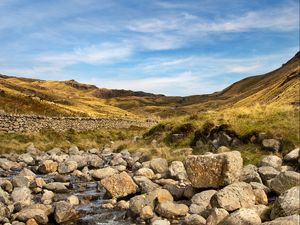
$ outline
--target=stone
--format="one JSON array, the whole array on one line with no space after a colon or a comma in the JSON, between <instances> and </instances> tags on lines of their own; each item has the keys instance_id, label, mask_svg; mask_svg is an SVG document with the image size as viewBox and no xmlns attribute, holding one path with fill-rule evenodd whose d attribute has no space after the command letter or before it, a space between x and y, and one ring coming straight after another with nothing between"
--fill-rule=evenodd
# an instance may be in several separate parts
<instances>
[{"instance_id":1,"label":"stone","mask_svg":"<svg viewBox=\"0 0 300 225\"><path fill-rule=\"evenodd\" d=\"M250 182L250 186L251 185L253 190L256 189L260 189L265 190L263 191L267 194L271 192L270 188L261 183L254 182Z\"/></svg>"},{"instance_id":2,"label":"stone","mask_svg":"<svg viewBox=\"0 0 300 225\"><path fill-rule=\"evenodd\" d=\"M140 215L141 218L145 220L150 219L154 217L154 213L152 207L150 206L146 206L142 208Z\"/></svg>"},{"instance_id":3,"label":"stone","mask_svg":"<svg viewBox=\"0 0 300 225\"><path fill-rule=\"evenodd\" d=\"M264 190L260 189L254 189L253 192L255 196L255 204L259 205L260 204L264 205L268 205L268 198Z\"/></svg>"},{"instance_id":4,"label":"stone","mask_svg":"<svg viewBox=\"0 0 300 225\"><path fill-rule=\"evenodd\" d=\"M155 212L156 212L161 216L167 218L175 218L185 216L187 215L189 208L184 204L177 204L171 201L167 201L165 202L159 203L157 207L155 208Z\"/></svg>"},{"instance_id":5,"label":"stone","mask_svg":"<svg viewBox=\"0 0 300 225\"><path fill-rule=\"evenodd\" d=\"M116 198L125 197L131 194L135 194L137 191L137 186L132 179L126 172L121 172L123 173L112 175L114 176L108 177L107 177L101 180L101 185L109 192L112 197L112 198Z\"/></svg>"},{"instance_id":6,"label":"stone","mask_svg":"<svg viewBox=\"0 0 300 225\"><path fill-rule=\"evenodd\" d=\"M32 219L27 220L26 225L38 225L38 224L35 219L32 218Z\"/></svg>"},{"instance_id":7,"label":"stone","mask_svg":"<svg viewBox=\"0 0 300 225\"><path fill-rule=\"evenodd\" d=\"M2 168L2 169L7 171L10 170L17 170L21 169L22 165L20 163L14 162L11 161L4 158L0 158L0 168Z\"/></svg>"},{"instance_id":8,"label":"stone","mask_svg":"<svg viewBox=\"0 0 300 225\"><path fill-rule=\"evenodd\" d=\"M211 202L212 207L223 208L228 211L232 211L236 210L240 208L248 208L254 205L255 205L255 196L252 189L251 185L243 182L239 182L231 184L225 187L219 191L212 197Z\"/></svg>"},{"instance_id":9,"label":"stone","mask_svg":"<svg viewBox=\"0 0 300 225\"><path fill-rule=\"evenodd\" d=\"M300 186L296 186L288 190L279 196L276 200L273 206L270 217L273 220L279 217L291 216L292 215L296 214L300 214L300 203L299 205L300 199Z\"/></svg>"},{"instance_id":10,"label":"stone","mask_svg":"<svg viewBox=\"0 0 300 225\"><path fill-rule=\"evenodd\" d=\"M162 187L167 190L171 193L175 200L181 200L183 198L185 187L180 185L174 184L167 184Z\"/></svg>"},{"instance_id":11,"label":"stone","mask_svg":"<svg viewBox=\"0 0 300 225\"><path fill-rule=\"evenodd\" d=\"M13 189L13 186L11 182L7 179L0 179L0 188L1 188L5 191L11 193Z\"/></svg>"},{"instance_id":12,"label":"stone","mask_svg":"<svg viewBox=\"0 0 300 225\"><path fill-rule=\"evenodd\" d=\"M185 217L184 224L189 225L206 225L206 221L205 218L202 217L202 216L195 214L191 214L193 215L187 215L189 216Z\"/></svg>"},{"instance_id":13,"label":"stone","mask_svg":"<svg viewBox=\"0 0 300 225\"><path fill-rule=\"evenodd\" d=\"M243 182L249 183L251 182L255 182L262 183L261 177L260 176L257 171L258 171L258 168L255 166L251 164L245 166L242 170L239 180Z\"/></svg>"},{"instance_id":14,"label":"stone","mask_svg":"<svg viewBox=\"0 0 300 225\"><path fill-rule=\"evenodd\" d=\"M94 170L92 170L91 173L92 177L96 179L100 179L100 180L118 173L118 171L111 167L107 167L105 168Z\"/></svg>"},{"instance_id":15,"label":"stone","mask_svg":"<svg viewBox=\"0 0 300 225\"><path fill-rule=\"evenodd\" d=\"M68 192L68 188L66 187L70 184L69 183L53 182L51 183L47 183L49 184L44 185L45 188L51 191L59 193Z\"/></svg>"},{"instance_id":16,"label":"stone","mask_svg":"<svg viewBox=\"0 0 300 225\"><path fill-rule=\"evenodd\" d=\"M206 221L206 225L218 225L223 219L229 215L229 214L225 209L219 208L213 208L210 213L210 214L207 219Z\"/></svg>"},{"instance_id":17,"label":"stone","mask_svg":"<svg viewBox=\"0 0 300 225\"><path fill-rule=\"evenodd\" d=\"M17 187L19 188L15 188L12 193L11 196L14 203L18 203L22 206L27 206L31 204L32 197L30 189L27 187Z\"/></svg>"},{"instance_id":18,"label":"stone","mask_svg":"<svg viewBox=\"0 0 300 225\"><path fill-rule=\"evenodd\" d=\"M278 172L275 168L268 166L262 166L264 167L259 167L258 171L265 185L266 183L267 185L267 181L274 178L275 177L279 174L279 170Z\"/></svg>"},{"instance_id":19,"label":"stone","mask_svg":"<svg viewBox=\"0 0 300 225\"><path fill-rule=\"evenodd\" d=\"M300 158L300 148L297 148L293 150L284 156L284 161L287 162L293 163L297 163L299 158Z\"/></svg>"},{"instance_id":20,"label":"stone","mask_svg":"<svg viewBox=\"0 0 300 225\"><path fill-rule=\"evenodd\" d=\"M291 216L281 217L277 218L274 220L267 222L266 222L261 225L299 225L300 223L300 216L298 215L293 215Z\"/></svg>"},{"instance_id":21,"label":"stone","mask_svg":"<svg viewBox=\"0 0 300 225\"><path fill-rule=\"evenodd\" d=\"M117 203L117 208L123 210L128 210L129 208L129 202L124 200L122 200Z\"/></svg>"},{"instance_id":22,"label":"stone","mask_svg":"<svg viewBox=\"0 0 300 225\"><path fill-rule=\"evenodd\" d=\"M72 195L67 198L67 202L72 205L79 205L80 201L79 203L79 198L77 196L73 195Z\"/></svg>"},{"instance_id":23,"label":"stone","mask_svg":"<svg viewBox=\"0 0 300 225\"><path fill-rule=\"evenodd\" d=\"M165 220L159 219L156 220L151 223L151 225L170 225L170 222L168 220L164 219Z\"/></svg>"},{"instance_id":24,"label":"stone","mask_svg":"<svg viewBox=\"0 0 300 225\"><path fill-rule=\"evenodd\" d=\"M78 212L74 209L72 205L64 201L59 201L61 202L57 202L55 205L54 217L56 222L60 224L66 222L71 221L77 218L78 214Z\"/></svg>"},{"instance_id":25,"label":"stone","mask_svg":"<svg viewBox=\"0 0 300 225\"><path fill-rule=\"evenodd\" d=\"M29 220L29 219L33 219L39 224L48 224L48 217L45 211L41 209L35 208L27 208L23 209L19 212L18 212L16 216L19 221L25 222Z\"/></svg>"},{"instance_id":26,"label":"stone","mask_svg":"<svg viewBox=\"0 0 300 225\"><path fill-rule=\"evenodd\" d=\"M261 224L261 220L255 210L251 209L242 208L232 213L223 219L218 225L259 225Z\"/></svg>"},{"instance_id":27,"label":"stone","mask_svg":"<svg viewBox=\"0 0 300 225\"><path fill-rule=\"evenodd\" d=\"M35 164L35 160L33 158L29 153L27 153L19 155L18 160L19 162L23 162L27 164L28 165L33 165Z\"/></svg>"},{"instance_id":28,"label":"stone","mask_svg":"<svg viewBox=\"0 0 300 225\"><path fill-rule=\"evenodd\" d=\"M281 149L281 145L280 141L279 141L275 139L264 139L262 142L262 147L267 150L275 152L277 152Z\"/></svg>"},{"instance_id":29,"label":"stone","mask_svg":"<svg viewBox=\"0 0 300 225\"><path fill-rule=\"evenodd\" d=\"M258 163L259 167L265 166L269 166L275 168L276 170L280 170L282 165L282 159L279 157L275 155L270 155L265 157Z\"/></svg>"},{"instance_id":30,"label":"stone","mask_svg":"<svg viewBox=\"0 0 300 225\"><path fill-rule=\"evenodd\" d=\"M212 196L213 196L218 192L214 190L209 190L207 191L203 191L193 196L191 200L192 203L189 210L191 214L198 214L202 216L207 217L208 209L211 209L211 205L210 203Z\"/></svg>"},{"instance_id":31,"label":"stone","mask_svg":"<svg viewBox=\"0 0 300 225\"><path fill-rule=\"evenodd\" d=\"M151 179L155 178L155 175L153 171L149 168L141 168L139 169L135 172L135 176L143 176L149 179Z\"/></svg>"},{"instance_id":32,"label":"stone","mask_svg":"<svg viewBox=\"0 0 300 225\"><path fill-rule=\"evenodd\" d=\"M14 187L29 187L30 183L30 181L25 177L19 176L15 176L14 178L13 176L12 183Z\"/></svg>"},{"instance_id":33,"label":"stone","mask_svg":"<svg viewBox=\"0 0 300 225\"><path fill-rule=\"evenodd\" d=\"M146 177L140 176L137 176L133 177L133 178L135 182L139 187L141 193L147 193L155 190L161 187L158 184L154 183L149 179Z\"/></svg>"},{"instance_id":34,"label":"stone","mask_svg":"<svg viewBox=\"0 0 300 225\"><path fill-rule=\"evenodd\" d=\"M26 168L24 168L18 175L18 176L22 176L27 178L30 182L33 182L35 180L36 176L37 175L30 170Z\"/></svg>"},{"instance_id":35,"label":"stone","mask_svg":"<svg viewBox=\"0 0 300 225\"><path fill-rule=\"evenodd\" d=\"M10 203L10 198L9 194L0 187L0 204L1 202L7 205Z\"/></svg>"},{"instance_id":36,"label":"stone","mask_svg":"<svg viewBox=\"0 0 300 225\"><path fill-rule=\"evenodd\" d=\"M168 172L168 163L166 159L160 158L155 158L150 161L150 166L152 170L156 173L164 174L164 173Z\"/></svg>"},{"instance_id":37,"label":"stone","mask_svg":"<svg viewBox=\"0 0 300 225\"><path fill-rule=\"evenodd\" d=\"M43 203L44 204L49 205L51 204L53 199L55 195L52 191L44 190L44 192L42 196L41 200Z\"/></svg>"},{"instance_id":38,"label":"stone","mask_svg":"<svg viewBox=\"0 0 300 225\"><path fill-rule=\"evenodd\" d=\"M188 180L186 171L184 165L181 161L173 161L169 167L169 170L170 176L178 180Z\"/></svg>"},{"instance_id":39,"label":"stone","mask_svg":"<svg viewBox=\"0 0 300 225\"><path fill-rule=\"evenodd\" d=\"M223 153L207 155L189 156L188 157L185 162L185 166L189 179L194 187L199 188L216 188L228 185L238 180L240 176L241 170L243 165L243 161L240 152L235 151Z\"/></svg>"},{"instance_id":40,"label":"stone","mask_svg":"<svg viewBox=\"0 0 300 225\"><path fill-rule=\"evenodd\" d=\"M282 172L277 176L275 178L271 180L270 184L270 188L274 191L279 194L283 193L287 190L295 186L300 185L300 173L292 171L284 171L286 172Z\"/></svg>"},{"instance_id":41,"label":"stone","mask_svg":"<svg viewBox=\"0 0 300 225\"><path fill-rule=\"evenodd\" d=\"M60 163L58 167L58 171L61 175L62 174L70 173L76 170L77 168L77 162L75 161L65 161L67 162Z\"/></svg>"},{"instance_id":42,"label":"stone","mask_svg":"<svg viewBox=\"0 0 300 225\"><path fill-rule=\"evenodd\" d=\"M259 205L252 206L251 209L255 210L257 214L258 214L262 221L267 221L271 219L269 217L270 213L270 207L266 206L267 205L263 205L257 204Z\"/></svg>"},{"instance_id":43,"label":"stone","mask_svg":"<svg viewBox=\"0 0 300 225\"><path fill-rule=\"evenodd\" d=\"M43 174L46 174L56 172L58 167L58 163L51 160L47 160L43 161L39 168L39 172Z\"/></svg>"}]
</instances>

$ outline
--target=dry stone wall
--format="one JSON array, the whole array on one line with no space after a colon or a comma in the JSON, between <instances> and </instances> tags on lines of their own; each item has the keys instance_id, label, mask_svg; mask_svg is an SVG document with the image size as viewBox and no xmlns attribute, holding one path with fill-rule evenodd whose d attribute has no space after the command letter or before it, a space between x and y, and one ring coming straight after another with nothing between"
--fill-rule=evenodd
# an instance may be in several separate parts
<instances>
[{"instance_id":1,"label":"dry stone wall","mask_svg":"<svg viewBox=\"0 0 300 225\"><path fill-rule=\"evenodd\" d=\"M78 131L92 130L100 128L128 128L132 126L139 127L150 127L156 123L153 121L141 121L125 119L115 118L102 118L80 117L52 117L29 115L18 115L4 114L0 114L0 131L9 132L13 133L14 132L18 133L21 132L37 132L43 129L47 128L51 128L57 131L65 131L71 129Z\"/></svg>"}]
</instances>

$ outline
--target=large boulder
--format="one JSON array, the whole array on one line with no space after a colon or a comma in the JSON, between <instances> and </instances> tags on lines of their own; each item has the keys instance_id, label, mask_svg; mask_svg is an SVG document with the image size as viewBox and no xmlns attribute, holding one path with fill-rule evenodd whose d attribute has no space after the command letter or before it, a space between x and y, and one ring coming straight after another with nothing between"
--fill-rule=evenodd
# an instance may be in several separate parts
<instances>
[{"instance_id":1,"label":"large boulder","mask_svg":"<svg viewBox=\"0 0 300 225\"><path fill-rule=\"evenodd\" d=\"M197 155L188 156L185 162L186 172L187 170L188 177L194 187L199 188L209 188L211 187L216 188L230 184L238 180L240 175L243 164L243 161L240 152L235 151L217 154L203 155Z\"/></svg>"},{"instance_id":2,"label":"large boulder","mask_svg":"<svg viewBox=\"0 0 300 225\"><path fill-rule=\"evenodd\" d=\"M58 163L51 160L46 160L42 162L38 170L39 170L40 173L45 174L56 172L58 167Z\"/></svg>"},{"instance_id":3,"label":"large boulder","mask_svg":"<svg viewBox=\"0 0 300 225\"><path fill-rule=\"evenodd\" d=\"M130 176L125 172L121 172L123 173L113 175L113 176L105 178L101 180L101 184L109 193L113 198L118 198L127 196L131 194L135 194L137 191L137 186Z\"/></svg>"},{"instance_id":4,"label":"large boulder","mask_svg":"<svg viewBox=\"0 0 300 225\"><path fill-rule=\"evenodd\" d=\"M212 207L223 208L228 211L232 211L236 210L240 208L249 208L255 205L255 196L252 189L251 185L243 182L238 182L227 186L221 190L216 193L212 198L211 201Z\"/></svg>"},{"instance_id":5,"label":"large boulder","mask_svg":"<svg viewBox=\"0 0 300 225\"><path fill-rule=\"evenodd\" d=\"M55 204L55 208L54 217L56 222L60 224L66 222L71 221L77 218L78 214L78 212L74 209L72 205L64 201L60 201Z\"/></svg>"},{"instance_id":6,"label":"large boulder","mask_svg":"<svg viewBox=\"0 0 300 225\"><path fill-rule=\"evenodd\" d=\"M289 216L295 214L300 214L300 186L298 186L290 189L285 192L278 197L275 202L270 215L271 219L274 219L280 217Z\"/></svg>"},{"instance_id":7,"label":"large boulder","mask_svg":"<svg viewBox=\"0 0 300 225\"><path fill-rule=\"evenodd\" d=\"M234 212L229 215L223 220L217 225L259 225L261 224L261 220L259 216L256 212L255 210L251 209L242 208Z\"/></svg>"},{"instance_id":8,"label":"large boulder","mask_svg":"<svg viewBox=\"0 0 300 225\"><path fill-rule=\"evenodd\" d=\"M291 188L295 186L300 185L300 173L299 173L292 171L284 171L286 172L282 172L277 176L273 179L271 180L270 184L270 188L277 193L280 194Z\"/></svg>"},{"instance_id":9,"label":"large boulder","mask_svg":"<svg viewBox=\"0 0 300 225\"><path fill-rule=\"evenodd\" d=\"M189 208L184 204L177 204L171 201L167 201L159 204L158 205L155 210L160 216L167 218L172 218L181 217L187 215Z\"/></svg>"}]
</instances>

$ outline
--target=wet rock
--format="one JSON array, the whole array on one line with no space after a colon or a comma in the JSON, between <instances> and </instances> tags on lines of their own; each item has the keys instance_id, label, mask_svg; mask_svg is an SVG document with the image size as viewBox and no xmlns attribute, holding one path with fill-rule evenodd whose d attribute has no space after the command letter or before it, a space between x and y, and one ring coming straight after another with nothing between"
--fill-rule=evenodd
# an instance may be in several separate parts
<instances>
[{"instance_id":1,"label":"wet rock","mask_svg":"<svg viewBox=\"0 0 300 225\"><path fill-rule=\"evenodd\" d=\"M261 224L261 220L257 213L252 209L251 209L242 208L232 213L226 217L218 224L220 225L259 225Z\"/></svg>"},{"instance_id":2,"label":"wet rock","mask_svg":"<svg viewBox=\"0 0 300 225\"><path fill-rule=\"evenodd\" d=\"M150 162L150 166L152 170L156 173L164 174L164 173L168 172L168 164L166 159L160 158L155 158L157 159L152 159Z\"/></svg>"},{"instance_id":3,"label":"wet rock","mask_svg":"<svg viewBox=\"0 0 300 225\"><path fill-rule=\"evenodd\" d=\"M117 198L124 197L128 195L133 194L137 192L137 186L132 179L126 172L121 172L123 173L113 175L113 176L102 179L101 182L102 186L108 191L113 198Z\"/></svg>"},{"instance_id":4,"label":"wet rock","mask_svg":"<svg viewBox=\"0 0 300 225\"><path fill-rule=\"evenodd\" d=\"M170 176L178 180L188 180L186 171L184 165L181 161L173 161L170 166L169 169Z\"/></svg>"},{"instance_id":5,"label":"wet rock","mask_svg":"<svg viewBox=\"0 0 300 225\"><path fill-rule=\"evenodd\" d=\"M225 209L219 208L213 208L210 212L210 214L207 219L206 224L207 225L218 225L223 219L229 215L229 214Z\"/></svg>"},{"instance_id":6,"label":"wet rock","mask_svg":"<svg viewBox=\"0 0 300 225\"><path fill-rule=\"evenodd\" d=\"M271 180L270 184L270 188L277 193L280 194L291 188L300 184L300 173L299 173L292 171L284 171L286 172L282 172L277 176L273 179Z\"/></svg>"},{"instance_id":7,"label":"wet rock","mask_svg":"<svg viewBox=\"0 0 300 225\"><path fill-rule=\"evenodd\" d=\"M55 220L57 223L61 223L69 221L71 221L77 218L78 214L78 212L74 209L72 205L66 202L62 201L55 203L55 209L54 214Z\"/></svg>"},{"instance_id":8,"label":"wet rock","mask_svg":"<svg viewBox=\"0 0 300 225\"><path fill-rule=\"evenodd\" d=\"M167 218L174 218L184 216L187 214L189 209L188 206L187 206L183 204L177 204L171 201L167 201L159 204L158 205L155 209L156 212L161 216Z\"/></svg>"},{"instance_id":9,"label":"wet rock","mask_svg":"<svg viewBox=\"0 0 300 225\"><path fill-rule=\"evenodd\" d=\"M43 174L46 174L56 172L58 167L58 163L51 160L47 160L43 161L39 168L39 172Z\"/></svg>"},{"instance_id":10,"label":"wet rock","mask_svg":"<svg viewBox=\"0 0 300 225\"><path fill-rule=\"evenodd\" d=\"M267 150L275 152L278 152L280 150L281 146L280 141L279 141L275 139L264 139L262 142L262 147Z\"/></svg>"},{"instance_id":11,"label":"wet rock","mask_svg":"<svg viewBox=\"0 0 300 225\"><path fill-rule=\"evenodd\" d=\"M275 168L276 170L280 170L282 165L282 159L279 157L275 155L271 155L264 157L259 163L259 165L260 167L265 166L269 166Z\"/></svg>"},{"instance_id":12,"label":"wet rock","mask_svg":"<svg viewBox=\"0 0 300 225\"><path fill-rule=\"evenodd\" d=\"M240 208L248 208L254 205L255 205L255 196L252 190L252 189L251 185L243 182L239 182L227 186L221 190L216 193L212 198L211 201L212 207L223 208L228 211L233 211Z\"/></svg>"},{"instance_id":13,"label":"wet rock","mask_svg":"<svg viewBox=\"0 0 300 225\"><path fill-rule=\"evenodd\" d=\"M238 180L242 169L243 163L240 152L235 151L229 152L217 154L205 155L194 156L190 156L186 159L185 164L186 169L189 179L194 187L199 188L207 188L212 187L216 188L230 184Z\"/></svg>"},{"instance_id":14,"label":"wet rock","mask_svg":"<svg viewBox=\"0 0 300 225\"><path fill-rule=\"evenodd\" d=\"M300 186L298 186L290 189L285 192L279 196L276 200L272 209L271 214L270 216L272 220L276 218L281 217L290 216L294 214L300 214L300 204L299 206L300 198Z\"/></svg>"},{"instance_id":15,"label":"wet rock","mask_svg":"<svg viewBox=\"0 0 300 225\"><path fill-rule=\"evenodd\" d=\"M91 173L92 177L96 179L100 179L100 180L118 173L118 171L110 167L107 167L102 169L92 170Z\"/></svg>"}]
</instances>

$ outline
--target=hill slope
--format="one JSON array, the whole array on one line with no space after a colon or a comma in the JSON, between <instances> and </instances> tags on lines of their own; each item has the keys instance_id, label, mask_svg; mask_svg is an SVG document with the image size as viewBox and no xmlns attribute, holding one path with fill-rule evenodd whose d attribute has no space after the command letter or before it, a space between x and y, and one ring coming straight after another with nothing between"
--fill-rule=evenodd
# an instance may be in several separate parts
<instances>
[{"instance_id":1,"label":"hill slope","mask_svg":"<svg viewBox=\"0 0 300 225\"><path fill-rule=\"evenodd\" d=\"M280 68L269 73L262 75L249 77L235 83L222 91L207 95L199 95L184 97L176 97L160 95L156 95L149 93L124 90L114 90L99 88L93 85L82 84L73 80L65 81L47 81L35 79L22 78L0 75L0 109L6 112L19 113L29 113L54 116L58 115L69 116L94 116L131 117L150 115L156 115L162 117L181 115L200 112L213 109L226 108L234 106L247 106L259 103L264 104L299 105L300 51L295 56Z\"/></svg>"}]
</instances>

